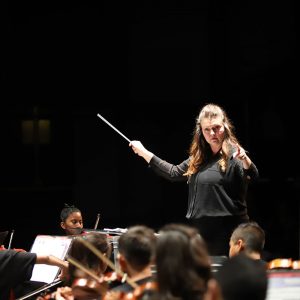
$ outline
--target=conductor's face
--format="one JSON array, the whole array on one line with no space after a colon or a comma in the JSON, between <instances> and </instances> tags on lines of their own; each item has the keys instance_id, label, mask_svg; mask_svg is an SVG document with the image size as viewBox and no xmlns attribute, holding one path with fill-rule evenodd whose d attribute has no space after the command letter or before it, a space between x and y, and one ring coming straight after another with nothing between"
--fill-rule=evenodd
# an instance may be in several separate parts
<instances>
[{"instance_id":1,"label":"conductor's face","mask_svg":"<svg viewBox=\"0 0 300 300\"><path fill-rule=\"evenodd\" d=\"M201 127L204 137L208 144L210 144L211 148L215 149L216 148L220 148L224 139L225 132L223 122L221 117L212 118L212 119L208 118L204 118L201 122Z\"/></svg>"}]
</instances>

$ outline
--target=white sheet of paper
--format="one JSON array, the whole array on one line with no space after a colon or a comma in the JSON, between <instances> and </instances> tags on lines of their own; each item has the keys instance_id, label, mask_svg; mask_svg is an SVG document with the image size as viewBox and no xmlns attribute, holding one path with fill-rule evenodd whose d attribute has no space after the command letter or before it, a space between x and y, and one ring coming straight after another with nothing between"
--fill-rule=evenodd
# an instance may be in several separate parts
<instances>
[{"instance_id":1,"label":"white sheet of paper","mask_svg":"<svg viewBox=\"0 0 300 300\"><path fill-rule=\"evenodd\" d=\"M38 235L35 239L30 252L35 253L42 255L52 255L64 260L66 256L72 241L72 238L67 236L56 236L42 235ZM31 280L34 281L38 281L48 283L50 283L54 281L58 275L60 270L59 267L42 264L35 264L32 275Z\"/></svg>"}]
</instances>

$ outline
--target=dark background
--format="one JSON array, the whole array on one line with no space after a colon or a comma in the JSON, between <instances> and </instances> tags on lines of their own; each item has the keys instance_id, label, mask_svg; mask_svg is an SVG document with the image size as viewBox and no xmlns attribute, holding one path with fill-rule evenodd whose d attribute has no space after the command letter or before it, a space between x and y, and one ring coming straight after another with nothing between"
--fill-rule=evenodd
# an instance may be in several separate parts
<instances>
[{"instance_id":1,"label":"dark background","mask_svg":"<svg viewBox=\"0 0 300 300\"><path fill-rule=\"evenodd\" d=\"M248 200L250 217L265 229L267 237L265 249L271 257L288 257L299 258L299 163L297 147L299 114L297 110L298 91L296 87L296 16L295 1L289 0L276 3L265 1L142 1L107 1L108 3L84 1L43 1L37 2L11 1L1 5L1 26L3 30L1 81L0 155L1 159L0 192L1 206L0 231L15 229L15 234L12 246L29 250L36 234L62 234L59 227L59 214L65 203L74 204L82 210L85 226L90 228L94 226L97 213L101 214L99 228L126 227L140 222L156 229L168 222L185 222L187 199L187 185L170 183L152 173L143 159L136 156L128 146L127 142L96 116L98 112L131 139L140 139L147 148L162 158L177 164L186 158L197 114L206 102L215 102L223 106L235 125L237 135L260 171L260 181L250 186ZM25 120L37 125L39 120L47 120L51 123L45 141L37 126L32 131L32 139L29 143L21 126Z\"/></svg>"}]
</instances>

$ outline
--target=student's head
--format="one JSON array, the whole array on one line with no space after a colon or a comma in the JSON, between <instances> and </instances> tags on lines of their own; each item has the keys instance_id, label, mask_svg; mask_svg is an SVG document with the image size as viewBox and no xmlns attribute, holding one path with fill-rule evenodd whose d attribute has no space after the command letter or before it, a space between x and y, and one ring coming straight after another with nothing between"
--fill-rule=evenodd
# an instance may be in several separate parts
<instances>
[{"instance_id":1,"label":"student's head","mask_svg":"<svg viewBox=\"0 0 300 300\"><path fill-rule=\"evenodd\" d=\"M222 295L224 300L265 300L266 296L268 282L266 269L260 262L249 257L243 254L240 254L233 257L226 261L222 267L216 274L217 281L218 281L221 288Z\"/></svg>"},{"instance_id":2,"label":"student's head","mask_svg":"<svg viewBox=\"0 0 300 300\"><path fill-rule=\"evenodd\" d=\"M60 225L63 230L64 230L66 235L73 235L80 234L83 227L83 221L81 212L78 208L73 205L71 205L65 204L65 206L62 210L60 214L60 218L61 220Z\"/></svg>"},{"instance_id":3,"label":"student's head","mask_svg":"<svg viewBox=\"0 0 300 300\"><path fill-rule=\"evenodd\" d=\"M211 276L211 268L210 259L207 251L206 244L196 229L183 224L168 224L160 230L157 242L156 255L157 278L159 290L159 292L163 297L167 295L187 299L192 299L195 294L203 295L207 288L207 283Z\"/></svg>"},{"instance_id":4,"label":"student's head","mask_svg":"<svg viewBox=\"0 0 300 300\"><path fill-rule=\"evenodd\" d=\"M153 262L155 248L156 242L156 237L154 231L146 226L140 225L129 227L127 232L122 234L118 240L119 260L120 265L122 269L126 272L128 272L128 269L132 269L136 272L139 272L150 266Z\"/></svg>"},{"instance_id":5,"label":"student's head","mask_svg":"<svg viewBox=\"0 0 300 300\"><path fill-rule=\"evenodd\" d=\"M229 255L231 257L243 252L247 255L253 258L257 259L261 259L261 254L263 250L265 242L265 234L263 229L255 222L250 222L246 223L241 223L233 232L230 239L229 246L230 246Z\"/></svg>"},{"instance_id":6,"label":"student's head","mask_svg":"<svg viewBox=\"0 0 300 300\"><path fill-rule=\"evenodd\" d=\"M101 233L95 232L90 232L82 236L75 237L72 243L70 250L68 254L71 258L75 258L79 262L85 267L92 270L99 275L103 274L107 267L106 263L105 263L81 242L80 243L80 239L84 239L92 245L98 250L102 253L109 259L111 255L112 248L108 240L106 235ZM87 275L79 270L73 265L69 263L69 271L71 279L77 277L83 277Z\"/></svg>"}]
</instances>

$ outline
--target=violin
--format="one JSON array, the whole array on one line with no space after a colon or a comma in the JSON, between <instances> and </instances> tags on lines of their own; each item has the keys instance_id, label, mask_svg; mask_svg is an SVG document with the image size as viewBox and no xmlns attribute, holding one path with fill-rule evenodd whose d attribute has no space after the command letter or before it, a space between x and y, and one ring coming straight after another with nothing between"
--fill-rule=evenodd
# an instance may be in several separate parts
<instances>
[{"instance_id":1,"label":"violin","mask_svg":"<svg viewBox=\"0 0 300 300\"><path fill-rule=\"evenodd\" d=\"M61 287L57 289L57 291L45 294L40 296L37 300L47 300L54 299L58 296L62 298L69 299L71 296L77 300L82 300L99 298L101 296L106 294L109 289L123 283L122 278L118 273L114 272L110 272L102 275L98 278L94 277L95 278L81 276L74 279L72 283L71 287Z\"/></svg>"},{"instance_id":2,"label":"violin","mask_svg":"<svg viewBox=\"0 0 300 300\"><path fill-rule=\"evenodd\" d=\"M157 283L153 281L149 282L147 282L139 286L132 291L131 292L115 291L109 291L103 296L103 300L139 300L143 299L143 296L148 296L153 294L156 293L157 289Z\"/></svg>"},{"instance_id":3,"label":"violin","mask_svg":"<svg viewBox=\"0 0 300 300\"><path fill-rule=\"evenodd\" d=\"M103 279L103 281L96 280L92 278L75 278L71 286L59 287L56 291L43 294L38 297L37 300L41 300L62 299L71 300L75 299L78 300L82 300L95 299L100 297L105 294L106 294L108 287L107 283Z\"/></svg>"},{"instance_id":4,"label":"violin","mask_svg":"<svg viewBox=\"0 0 300 300\"><path fill-rule=\"evenodd\" d=\"M79 300L94 299L105 294L107 292L108 286L106 281L102 280L101 282L94 279L88 278L78 278L73 281L72 288L71 288L74 298Z\"/></svg>"},{"instance_id":5,"label":"violin","mask_svg":"<svg viewBox=\"0 0 300 300\"><path fill-rule=\"evenodd\" d=\"M83 300L99 298L100 295L102 297L107 294L108 290L113 287L123 283L126 280L116 272L111 272L103 275L97 280L93 278L76 278L73 282L71 288L72 294L76 300Z\"/></svg>"},{"instance_id":6,"label":"violin","mask_svg":"<svg viewBox=\"0 0 300 300\"><path fill-rule=\"evenodd\" d=\"M72 300L74 299L72 291L73 290L69 287L60 287L54 292L50 293L46 293L37 297L36 300L51 300L59 298L60 299L64 299L68 300L68 299Z\"/></svg>"},{"instance_id":7,"label":"violin","mask_svg":"<svg viewBox=\"0 0 300 300\"><path fill-rule=\"evenodd\" d=\"M105 274L104 275L103 280L106 281L109 287L109 289L111 289L126 282L127 276L127 274L121 276L121 274L115 271L111 271L113 272L109 272Z\"/></svg>"},{"instance_id":8,"label":"violin","mask_svg":"<svg viewBox=\"0 0 300 300\"><path fill-rule=\"evenodd\" d=\"M151 295L157 291L157 282L151 281L152 282L147 282L138 287L132 292L127 294L123 299L124 300L136 300L140 299L145 295Z\"/></svg>"},{"instance_id":9,"label":"violin","mask_svg":"<svg viewBox=\"0 0 300 300\"><path fill-rule=\"evenodd\" d=\"M43 286L17 299L17 300L34 299L31 297L36 296L37 296L36 300L45 300L54 299L54 293L49 291L51 290L54 291L51 289L61 284L63 282L60 280L55 280L54 282L47 284L46 284Z\"/></svg>"},{"instance_id":10,"label":"violin","mask_svg":"<svg viewBox=\"0 0 300 300\"><path fill-rule=\"evenodd\" d=\"M267 269L271 270L274 269L300 269L300 260L293 261L291 258L281 258L283 259L278 258L273 260L268 263Z\"/></svg>"}]
</instances>

